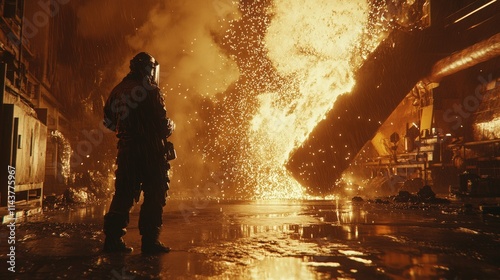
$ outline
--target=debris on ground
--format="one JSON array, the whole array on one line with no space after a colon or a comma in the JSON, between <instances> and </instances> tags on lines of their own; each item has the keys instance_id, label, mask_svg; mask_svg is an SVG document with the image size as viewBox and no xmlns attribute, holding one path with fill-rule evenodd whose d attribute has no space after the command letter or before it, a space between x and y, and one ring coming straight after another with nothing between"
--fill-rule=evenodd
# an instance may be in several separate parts
<instances>
[{"instance_id":1,"label":"debris on ground","mask_svg":"<svg viewBox=\"0 0 500 280\"><path fill-rule=\"evenodd\" d=\"M358 202L359 203L364 201L363 198L359 197L360 196L356 196L352 198L352 202Z\"/></svg>"}]
</instances>

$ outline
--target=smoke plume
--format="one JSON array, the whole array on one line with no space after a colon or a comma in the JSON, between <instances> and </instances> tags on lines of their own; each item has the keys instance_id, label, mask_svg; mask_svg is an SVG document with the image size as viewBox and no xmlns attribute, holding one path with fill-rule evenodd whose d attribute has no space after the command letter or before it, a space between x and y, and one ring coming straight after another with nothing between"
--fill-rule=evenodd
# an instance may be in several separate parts
<instances>
[{"instance_id":1,"label":"smoke plume","mask_svg":"<svg viewBox=\"0 0 500 280\"><path fill-rule=\"evenodd\" d=\"M147 16L147 21L137 29L135 34L127 36L126 40L132 51L129 57L140 51L150 52L160 62L160 85L165 95L166 106L170 116L177 125L172 138L178 153L178 159L172 163L173 168L172 173L173 186L184 190L183 195L196 195L189 191L197 188L204 189L206 184L218 179L214 174L218 169L221 158L208 159L207 153L214 155L213 148L207 147L214 136L210 132L210 110L217 101L217 96L223 94L225 90L239 78L238 66L221 48L216 39L224 34L232 20L238 19L239 15L238 6L229 2L219 3L211 1L196 0L194 1L165 1L154 6ZM117 77L124 76L128 68L128 57L125 61ZM214 191L206 195L219 196L219 192Z\"/></svg>"}]
</instances>

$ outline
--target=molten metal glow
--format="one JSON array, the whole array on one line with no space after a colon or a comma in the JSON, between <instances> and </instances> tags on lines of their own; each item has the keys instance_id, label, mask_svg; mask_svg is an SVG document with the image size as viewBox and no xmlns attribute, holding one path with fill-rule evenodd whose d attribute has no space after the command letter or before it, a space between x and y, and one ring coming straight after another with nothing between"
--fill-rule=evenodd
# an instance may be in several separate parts
<instances>
[{"instance_id":1,"label":"molten metal glow","mask_svg":"<svg viewBox=\"0 0 500 280\"><path fill-rule=\"evenodd\" d=\"M275 0L271 10L273 17L264 39L268 52L268 57L277 71L288 83L275 92L266 92L258 95L258 109L252 117L247 136L249 149L241 155L245 158L247 174L251 174L254 187L254 199L296 199L307 198L303 187L290 176L284 165L288 160L291 153L306 139L313 129L325 116L332 107L337 97L350 91L354 85L353 74L355 62L363 55L360 51L360 45L372 50L379 42L367 42L366 34L367 30L369 14L369 4L364 0L349 1L312 0ZM378 38L376 35L369 38Z\"/></svg>"},{"instance_id":2,"label":"molten metal glow","mask_svg":"<svg viewBox=\"0 0 500 280\"><path fill-rule=\"evenodd\" d=\"M128 41L133 50L148 49L157 56L167 74L162 79L168 105L178 126L173 140L180 155L173 166L175 174L172 178L179 190L180 196L231 199L302 199L309 198L301 185L291 177L285 166L292 152L303 143L318 122L322 120L340 94L348 93L354 85L353 72L379 43L385 24L380 24L388 18L384 8L379 9L369 4L369 0L273 0L245 1L227 0L199 1L166 1L151 12L149 19Z\"/></svg>"},{"instance_id":3,"label":"molten metal glow","mask_svg":"<svg viewBox=\"0 0 500 280\"><path fill-rule=\"evenodd\" d=\"M66 138L60 131L56 130L51 132L50 136L55 140L55 142L62 146L60 148L62 151L60 157L60 174L57 176L61 176L60 180L61 179L66 183L70 176L71 168L71 157L73 150L72 152L71 146L69 142Z\"/></svg>"},{"instance_id":4,"label":"molten metal glow","mask_svg":"<svg viewBox=\"0 0 500 280\"><path fill-rule=\"evenodd\" d=\"M500 135L500 118L496 118L492 120L487 122L483 122L477 123L473 125L474 137L475 135L476 140L480 140L487 139L491 140L495 139L495 136Z\"/></svg>"}]
</instances>

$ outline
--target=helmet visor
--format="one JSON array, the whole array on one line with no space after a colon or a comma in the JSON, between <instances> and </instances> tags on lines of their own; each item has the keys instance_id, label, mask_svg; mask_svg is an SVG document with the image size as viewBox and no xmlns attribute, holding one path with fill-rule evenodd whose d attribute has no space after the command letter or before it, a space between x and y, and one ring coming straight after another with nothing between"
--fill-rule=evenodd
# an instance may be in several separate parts
<instances>
[{"instance_id":1,"label":"helmet visor","mask_svg":"<svg viewBox=\"0 0 500 280\"><path fill-rule=\"evenodd\" d=\"M160 72L160 65L157 63L156 62L153 68L152 74L151 81L158 86L159 86Z\"/></svg>"}]
</instances>

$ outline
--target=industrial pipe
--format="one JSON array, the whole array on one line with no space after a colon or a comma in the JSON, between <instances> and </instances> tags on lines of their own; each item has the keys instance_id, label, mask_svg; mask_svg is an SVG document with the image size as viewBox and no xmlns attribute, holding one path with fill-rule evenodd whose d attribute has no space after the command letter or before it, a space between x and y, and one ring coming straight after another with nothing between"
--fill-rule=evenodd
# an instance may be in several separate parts
<instances>
[{"instance_id":1,"label":"industrial pipe","mask_svg":"<svg viewBox=\"0 0 500 280\"><path fill-rule=\"evenodd\" d=\"M433 67L430 76L426 79L430 82L438 82L443 78L450 75L473 66L480 63L494 58L500 55L500 32L488 39L475 44L459 52L438 61Z\"/></svg>"}]
</instances>

